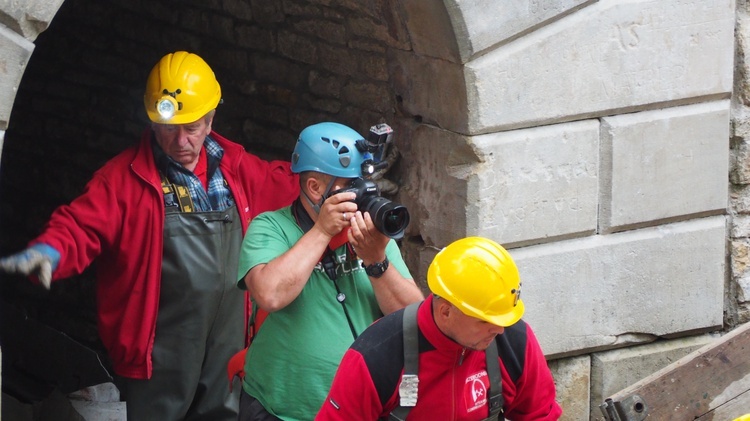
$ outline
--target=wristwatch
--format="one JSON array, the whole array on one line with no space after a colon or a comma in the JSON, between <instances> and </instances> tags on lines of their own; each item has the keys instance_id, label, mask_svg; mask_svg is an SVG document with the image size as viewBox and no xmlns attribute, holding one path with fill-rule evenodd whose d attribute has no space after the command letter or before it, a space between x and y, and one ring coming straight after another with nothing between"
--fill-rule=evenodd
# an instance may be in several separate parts
<instances>
[{"instance_id":1,"label":"wristwatch","mask_svg":"<svg viewBox=\"0 0 750 421\"><path fill-rule=\"evenodd\" d=\"M387 257L381 262L377 262L370 265L363 265L364 268L367 275L374 278L378 278L382 276L389 267L389 261Z\"/></svg>"}]
</instances>

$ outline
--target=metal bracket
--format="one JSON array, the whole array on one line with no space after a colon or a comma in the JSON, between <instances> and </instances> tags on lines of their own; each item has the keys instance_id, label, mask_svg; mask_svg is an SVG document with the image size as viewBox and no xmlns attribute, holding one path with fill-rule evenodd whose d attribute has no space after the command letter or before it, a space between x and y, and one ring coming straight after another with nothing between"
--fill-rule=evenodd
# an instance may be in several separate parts
<instances>
[{"instance_id":1,"label":"metal bracket","mask_svg":"<svg viewBox=\"0 0 750 421\"><path fill-rule=\"evenodd\" d=\"M642 421L647 417L649 410L648 406L645 401L641 396L635 394L619 401L615 401L610 398L606 399L604 403L600 405L600 409L607 421Z\"/></svg>"}]
</instances>

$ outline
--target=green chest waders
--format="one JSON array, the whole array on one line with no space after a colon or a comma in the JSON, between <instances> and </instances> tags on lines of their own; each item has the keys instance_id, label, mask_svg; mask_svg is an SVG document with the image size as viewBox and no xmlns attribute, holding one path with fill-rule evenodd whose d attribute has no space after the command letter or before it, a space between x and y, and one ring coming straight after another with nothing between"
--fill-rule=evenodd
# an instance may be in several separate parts
<instances>
[{"instance_id":1,"label":"green chest waders","mask_svg":"<svg viewBox=\"0 0 750 421\"><path fill-rule=\"evenodd\" d=\"M417 403L419 352L418 346L419 338L417 319L417 313L420 303L413 303L405 308L403 316L404 358L404 370L399 388L400 404L390 414L387 421L405 421L410 411ZM490 383L489 396L489 416L482 421L504 421L502 412L503 402L501 377L498 359L497 343L493 340L485 351L486 357L486 365Z\"/></svg>"},{"instance_id":2,"label":"green chest waders","mask_svg":"<svg viewBox=\"0 0 750 421\"><path fill-rule=\"evenodd\" d=\"M236 206L223 211L205 212L168 212L165 221L161 289L154 344L152 353L153 375L150 380L127 380L128 420L236 421L238 415L239 387L230 393L226 375L226 365L232 355L244 347L245 324L244 313L245 294L236 287L238 258L243 234Z\"/></svg>"}]
</instances>

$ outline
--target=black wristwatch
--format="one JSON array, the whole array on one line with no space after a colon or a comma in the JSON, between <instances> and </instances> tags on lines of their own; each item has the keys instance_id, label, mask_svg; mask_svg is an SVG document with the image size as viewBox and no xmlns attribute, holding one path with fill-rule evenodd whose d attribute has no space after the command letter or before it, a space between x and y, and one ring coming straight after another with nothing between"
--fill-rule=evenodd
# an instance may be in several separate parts
<instances>
[{"instance_id":1,"label":"black wristwatch","mask_svg":"<svg viewBox=\"0 0 750 421\"><path fill-rule=\"evenodd\" d=\"M379 278L385 273L389 266L389 261L386 255L384 261L374 263L370 265L366 265L362 264L364 268L367 275L374 278Z\"/></svg>"}]
</instances>

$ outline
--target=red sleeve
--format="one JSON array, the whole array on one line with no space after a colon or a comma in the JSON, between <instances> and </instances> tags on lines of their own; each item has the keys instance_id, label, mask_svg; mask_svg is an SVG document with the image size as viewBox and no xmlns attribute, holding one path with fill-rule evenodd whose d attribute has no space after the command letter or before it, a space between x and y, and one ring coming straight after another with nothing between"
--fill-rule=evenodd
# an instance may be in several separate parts
<instances>
[{"instance_id":1,"label":"red sleeve","mask_svg":"<svg viewBox=\"0 0 750 421\"><path fill-rule=\"evenodd\" d=\"M539 420L558 420L562 413L562 409L555 399L555 386L554 381L541 348L530 326L527 323L527 343L525 355L524 371L516 384L515 396L512 402L505 404L505 417L516 421Z\"/></svg>"},{"instance_id":2,"label":"red sleeve","mask_svg":"<svg viewBox=\"0 0 750 421\"><path fill-rule=\"evenodd\" d=\"M316 417L315 421L349 421L353 420L372 421L378 420L382 409L379 397L371 378L365 362L360 354L350 348L345 354L339 366L328 395Z\"/></svg>"},{"instance_id":3,"label":"red sleeve","mask_svg":"<svg viewBox=\"0 0 750 421\"><path fill-rule=\"evenodd\" d=\"M69 204L58 207L51 216L44 229L43 233L29 244L45 243L56 249L62 255L59 264L53 274L53 279L65 278L82 273L102 251L106 247L114 241L119 228L120 214L116 193L103 178L96 173L86 186L84 192Z\"/></svg>"},{"instance_id":4,"label":"red sleeve","mask_svg":"<svg viewBox=\"0 0 750 421\"><path fill-rule=\"evenodd\" d=\"M247 193L250 200L251 218L265 211L272 211L290 205L299 194L299 175L291 172L291 162L277 160L267 161L249 153L245 153L241 182L245 183L250 182Z\"/></svg>"}]
</instances>

